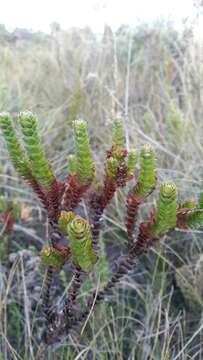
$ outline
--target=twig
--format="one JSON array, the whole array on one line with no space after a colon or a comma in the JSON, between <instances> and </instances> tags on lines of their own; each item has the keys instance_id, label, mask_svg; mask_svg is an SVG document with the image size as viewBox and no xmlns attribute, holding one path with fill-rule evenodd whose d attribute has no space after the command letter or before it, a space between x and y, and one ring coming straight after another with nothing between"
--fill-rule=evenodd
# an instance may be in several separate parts
<instances>
[{"instance_id":1,"label":"twig","mask_svg":"<svg viewBox=\"0 0 203 360\"><path fill-rule=\"evenodd\" d=\"M87 307L85 311L81 313L79 317L74 320L70 328L69 329L69 333L72 328L81 324L82 324L89 314L90 310L92 306L97 304L104 300L105 297L111 293L113 288L119 283L122 278L130 272L135 264L136 259L146 251L146 249L150 247L154 241L159 240L154 236L153 236L147 228L144 222L140 226L140 230L138 235L137 240L133 245L129 251L128 254L121 256L118 260L114 262L114 266L115 270L113 271L111 279L108 282L103 289L98 292L94 291L87 301Z\"/></svg>"},{"instance_id":2,"label":"twig","mask_svg":"<svg viewBox=\"0 0 203 360\"><path fill-rule=\"evenodd\" d=\"M44 288L42 302L42 307L44 312L45 318L48 324L52 319L51 309L50 298L50 291L53 279L53 267L49 266L46 273L44 283Z\"/></svg>"},{"instance_id":3,"label":"twig","mask_svg":"<svg viewBox=\"0 0 203 360\"><path fill-rule=\"evenodd\" d=\"M65 301L63 311L64 314L66 319L66 324L69 324L73 316L73 307L74 307L77 296L81 287L82 281L82 274L84 274L84 272L79 267L75 267L72 278L71 285L68 290L68 295L66 300Z\"/></svg>"}]
</instances>

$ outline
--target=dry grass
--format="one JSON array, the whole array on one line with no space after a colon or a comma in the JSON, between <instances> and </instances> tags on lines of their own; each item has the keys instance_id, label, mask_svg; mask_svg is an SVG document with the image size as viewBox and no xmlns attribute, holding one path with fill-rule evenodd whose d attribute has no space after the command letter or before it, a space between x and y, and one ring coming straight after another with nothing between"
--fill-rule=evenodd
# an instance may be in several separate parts
<instances>
[{"instance_id":1,"label":"dry grass","mask_svg":"<svg viewBox=\"0 0 203 360\"><path fill-rule=\"evenodd\" d=\"M73 147L70 135L71 120L80 116L88 120L90 131L92 148L99 175L104 152L111 140L110 119L117 112L123 113L125 120L127 146L136 147L146 142L151 143L157 151L159 180L172 179L178 184L180 198L191 196L197 199L203 167L203 121L203 106L200 91L203 74L203 65L198 45L193 38L191 29L185 29L182 35L165 26L159 26L149 29L143 26L133 31L122 27L115 35L107 27L102 37L98 38L88 30L55 31L51 36L43 36L37 40L33 36L30 40L20 39L15 43L3 42L0 46L0 99L0 110L9 110L14 116L23 109L30 109L39 115L41 131L48 155L58 176L65 176L67 170L66 157ZM190 309L175 282L175 273L180 266L196 261L203 248L201 229L195 232L179 232L164 240L161 248L156 248L141 258L132 276L126 277L115 292L110 302L103 304L89 319L83 334L73 333L65 343L59 344L46 355L47 360L83 359L148 360L200 360L203 356L202 313ZM40 305L35 298L34 288L38 286L37 295L40 291L40 280L30 280L29 268L21 256L16 259L9 269L2 268L0 274L0 360L34 360L37 340L42 332L36 330L36 322L40 320ZM23 246L35 245L39 250L42 239L46 234L46 223L39 231L37 225L44 215L39 213L36 199L17 177L8 161L4 145L0 143L0 186L4 195L15 198L33 209L32 221L29 226L21 221L15 226L16 242ZM116 254L119 247L124 248L125 239L123 194L119 192L106 213L107 227L104 232L104 239L108 239L108 256L112 258L116 242ZM60 287L65 288L67 284L67 275L62 273ZM147 207L143 207L141 217L145 216ZM41 269L36 275L42 280ZM104 273L109 272L104 261ZM97 279L91 286L97 287ZM34 301L34 308L29 306ZM38 261L34 255L33 261ZM30 289L30 283L35 282Z\"/></svg>"}]
</instances>

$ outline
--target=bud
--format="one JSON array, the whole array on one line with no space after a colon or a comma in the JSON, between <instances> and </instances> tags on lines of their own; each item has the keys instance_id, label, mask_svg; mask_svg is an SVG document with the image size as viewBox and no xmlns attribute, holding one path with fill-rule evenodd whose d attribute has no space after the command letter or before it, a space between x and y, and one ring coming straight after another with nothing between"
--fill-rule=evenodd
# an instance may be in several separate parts
<instances>
[{"instance_id":1,"label":"bud","mask_svg":"<svg viewBox=\"0 0 203 360\"><path fill-rule=\"evenodd\" d=\"M59 228L62 232L67 233L67 227L70 222L71 221L72 221L75 216L73 212L69 211L68 212L66 211L61 211L61 212L58 224Z\"/></svg>"},{"instance_id":2,"label":"bud","mask_svg":"<svg viewBox=\"0 0 203 360\"><path fill-rule=\"evenodd\" d=\"M46 245L45 244L40 252L40 256L43 262L50 266L54 266L53 267L59 268L63 265L65 261L64 257L60 254L60 252L51 246L47 244Z\"/></svg>"},{"instance_id":3,"label":"bud","mask_svg":"<svg viewBox=\"0 0 203 360\"><path fill-rule=\"evenodd\" d=\"M76 215L69 223L67 227L71 253L72 257L74 263L80 266L82 270L89 271L97 261L97 257L94 251L92 245L91 234L89 225L86 220Z\"/></svg>"}]
</instances>

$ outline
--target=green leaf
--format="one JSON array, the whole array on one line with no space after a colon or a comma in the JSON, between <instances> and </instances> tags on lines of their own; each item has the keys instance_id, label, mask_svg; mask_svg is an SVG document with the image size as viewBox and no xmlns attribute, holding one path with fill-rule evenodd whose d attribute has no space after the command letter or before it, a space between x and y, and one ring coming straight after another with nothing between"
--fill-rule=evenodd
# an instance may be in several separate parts
<instances>
[{"instance_id":1,"label":"green leaf","mask_svg":"<svg viewBox=\"0 0 203 360\"><path fill-rule=\"evenodd\" d=\"M176 202L177 194L176 185L172 182L165 182L160 185L161 186L157 202L157 207L156 212L155 219L153 223L150 227L152 231L155 235L160 235L176 227L176 212L177 206Z\"/></svg>"},{"instance_id":2,"label":"green leaf","mask_svg":"<svg viewBox=\"0 0 203 360\"><path fill-rule=\"evenodd\" d=\"M21 175L27 178L29 177L31 172L30 165L30 164L27 158L25 157L24 152L18 139L13 125L13 121L9 113L3 112L4 113L0 113L0 127L2 131L2 133L6 142L7 148L12 162L15 168L19 173Z\"/></svg>"},{"instance_id":3,"label":"green leaf","mask_svg":"<svg viewBox=\"0 0 203 360\"><path fill-rule=\"evenodd\" d=\"M71 154L68 157L68 172L71 173L76 173L77 169L77 160L75 155Z\"/></svg>"},{"instance_id":4,"label":"green leaf","mask_svg":"<svg viewBox=\"0 0 203 360\"><path fill-rule=\"evenodd\" d=\"M85 121L81 120L75 120L73 123L76 152L77 170L77 174L79 182L82 185L87 185L89 181L92 181L94 173L94 167L92 159L90 155L89 139L87 129L87 125Z\"/></svg>"},{"instance_id":5,"label":"green leaf","mask_svg":"<svg viewBox=\"0 0 203 360\"><path fill-rule=\"evenodd\" d=\"M19 121L27 154L31 164L32 168L32 173L35 178L39 181L39 183L49 189L54 179L54 176L50 165L44 154L44 150L39 137L38 130L38 121L36 116L31 112L29 111L25 111L20 113L19 117Z\"/></svg>"},{"instance_id":6,"label":"green leaf","mask_svg":"<svg viewBox=\"0 0 203 360\"><path fill-rule=\"evenodd\" d=\"M127 159L127 174L130 175L132 174L135 168L136 162L137 162L138 154L136 149L132 149L128 152Z\"/></svg>"},{"instance_id":7,"label":"green leaf","mask_svg":"<svg viewBox=\"0 0 203 360\"><path fill-rule=\"evenodd\" d=\"M64 257L55 249L51 246L47 244L45 245L44 245L40 252L40 256L43 262L50 266L57 267L55 268L60 268L64 263Z\"/></svg>"},{"instance_id":8,"label":"green leaf","mask_svg":"<svg viewBox=\"0 0 203 360\"><path fill-rule=\"evenodd\" d=\"M72 221L69 222L67 228L70 249L72 258L74 263L80 266L84 271L89 271L97 261L97 257L93 249L92 245L90 227L86 220L76 215L75 216Z\"/></svg>"},{"instance_id":9,"label":"green leaf","mask_svg":"<svg viewBox=\"0 0 203 360\"><path fill-rule=\"evenodd\" d=\"M178 213L178 223L179 227L194 229L200 227L202 224L203 226L203 209L199 209L195 208L193 209L186 209L184 212L184 209L181 213L181 209Z\"/></svg>"},{"instance_id":10,"label":"green leaf","mask_svg":"<svg viewBox=\"0 0 203 360\"><path fill-rule=\"evenodd\" d=\"M146 144L141 148L140 155L140 168L137 181L138 181L138 185L136 189L139 193L147 194L148 193L153 189L156 183L156 167L155 154L154 150L152 146L148 144Z\"/></svg>"},{"instance_id":11,"label":"green leaf","mask_svg":"<svg viewBox=\"0 0 203 360\"><path fill-rule=\"evenodd\" d=\"M106 162L107 166L107 172L109 176L109 177L114 178L116 178L117 171L119 164L119 163L115 158L111 157L109 158L108 158Z\"/></svg>"}]
</instances>

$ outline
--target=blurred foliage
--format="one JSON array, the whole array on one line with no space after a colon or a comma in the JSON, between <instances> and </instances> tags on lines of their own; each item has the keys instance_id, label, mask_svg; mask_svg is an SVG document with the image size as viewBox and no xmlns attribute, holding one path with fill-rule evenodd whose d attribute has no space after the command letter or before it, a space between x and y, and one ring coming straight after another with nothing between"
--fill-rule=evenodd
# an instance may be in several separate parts
<instances>
[{"instance_id":1,"label":"blurred foliage","mask_svg":"<svg viewBox=\"0 0 203 360\"><path fill-rule=\"evenodd\" d=\"M183 266L177 269L176 276L177 285L179 286L185 299L186 304L193 312L197 312L198 313L202 310L203 306L203 255L201 255L198 260L192 262L192 264L187 265L183 265Z\"/></svg>"}]
</instances>

